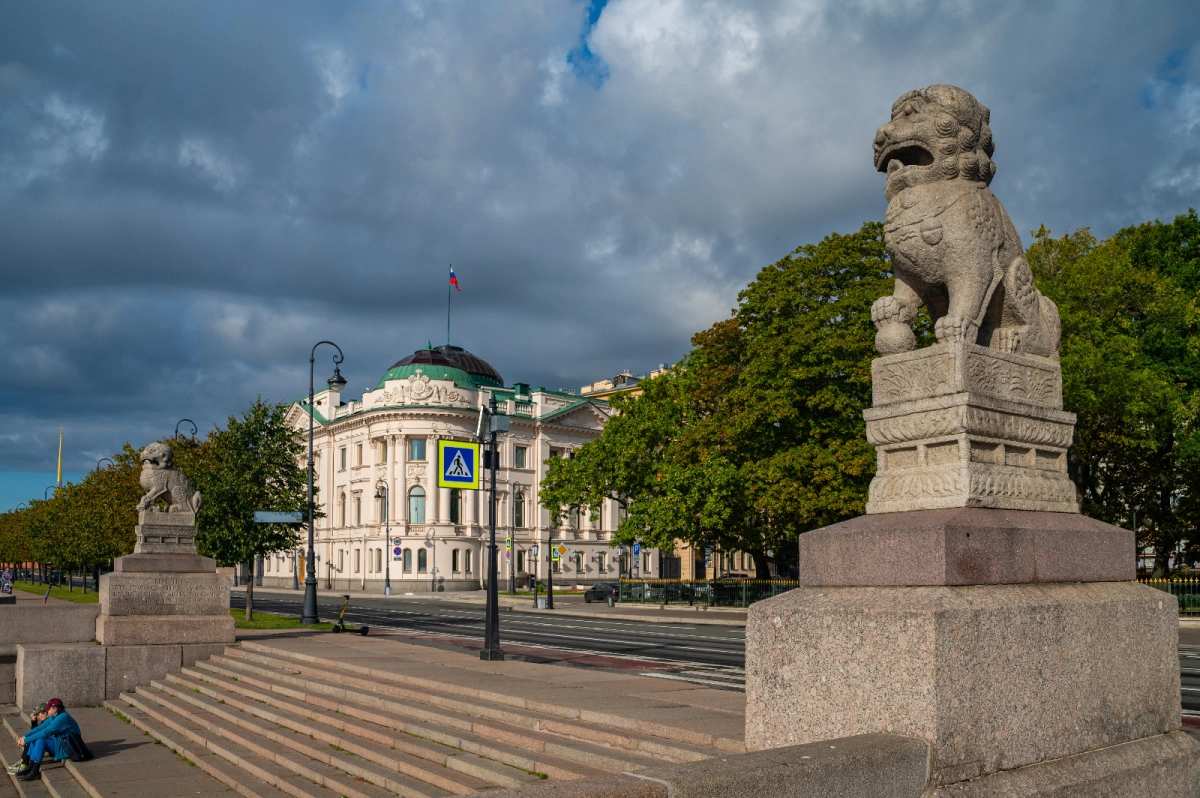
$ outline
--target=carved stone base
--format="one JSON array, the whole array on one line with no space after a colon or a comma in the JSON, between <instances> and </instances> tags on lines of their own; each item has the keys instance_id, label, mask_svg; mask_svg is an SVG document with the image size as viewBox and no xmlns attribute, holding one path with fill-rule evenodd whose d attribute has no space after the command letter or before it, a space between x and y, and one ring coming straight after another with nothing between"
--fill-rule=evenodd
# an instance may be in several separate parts
<instances>
[{"instance_id":1,"label":"carved stone base","mask_svg":"<svg viewBox=\"0 0 1200 798\"><path fill-rule=\"evenodd\" d=\"M228 614L230 586L227 578L215 573L141 573L115 572L101 576L99 598L102 615L115 616L201 616L208 615L223 616Z\"/></svg>"},{"instance_id":2,"label":"carved stone base","mask_svg":"<svg viewBox=\"0 0 1200 798\"><path fill-rule=\"evenodd\" d=\"M186 511L166 512L155 509L139 511L139 524L134 528L137 535L134 554L174 554L197 555L195 536L196 538L195 513Z\"/></svg>"},{"instance_id":3,"label":"carved stone base","mask_svg":"<svg viewBox=\"0 0 1200 798\"><path fill-rule=\"evenodd\" d=\"M1057 360L1009 353L975 345L941 345L876 359L873 363L874 407L864 412L868 439L878 450L878 463L866 510L868 514L962 507L973 507L1077 513L1076 491L1066 472L1066 452L1072 441L1075 415L1061 410L1061 371Z\"/></svg>"}]
</instances>

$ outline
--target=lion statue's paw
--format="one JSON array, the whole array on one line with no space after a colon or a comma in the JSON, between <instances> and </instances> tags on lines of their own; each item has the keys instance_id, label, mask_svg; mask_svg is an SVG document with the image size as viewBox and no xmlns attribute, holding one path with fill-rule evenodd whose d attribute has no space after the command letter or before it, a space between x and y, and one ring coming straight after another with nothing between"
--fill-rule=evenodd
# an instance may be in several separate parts
<instances>
[{"instance_id":1,"label":"lion statue's paw","mask_svg":"<svg viewBox=\"0 0 1200 798\"><path fill-rule=\"evenodd\" d=\"M973 341L978 331L978 326L974 321L961 316L952 316L946 315L936 321L935 326L936 337L939 343L960 343Z\"/></svg>"}]
</instances>

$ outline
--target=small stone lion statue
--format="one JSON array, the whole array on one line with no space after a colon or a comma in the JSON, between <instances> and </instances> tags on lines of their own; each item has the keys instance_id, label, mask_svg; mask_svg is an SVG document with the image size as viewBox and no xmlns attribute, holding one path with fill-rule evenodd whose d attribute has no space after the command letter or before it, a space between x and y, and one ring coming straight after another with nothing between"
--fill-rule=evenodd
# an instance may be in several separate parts
<instances>
[{"instance_id":1,"label":"small stone lion statue","mask_svg":"<svg viewBox=\"0 0 1200 798\"><path fill-rule=\"evenodd\" d=\"M1061 325L1056 305L1037 291L1019 236L1003 207L988 187L995 171L989 110L963 89L948 85L936 85L903 94L892 106L891 121L879 128L874 140L874 165L886 175L885 195L888 201L885 224L885 244L895 268L895 295L882 297L872 305L872 318L877 327L876 347L880 354L894 354L916 348L911 325L923 303L930 311L939 343L971 342L1008 352L1057 357Z\"/></svg>"},{"instance_id":2,"label":"small stone lion statue","mask_svg":"<svg viewBox=\"0 0 1200 798\"><path fill-rule=\"evenodd\" d=\"M173 467L173 453L169 446L160 442L155 442L145 447L140 456L143 466L140 478L140 485L146 492L136 507L140 511L153 509L156 501L161 498L167 501L167 512L198 512L201 500L201 494L193 489L185 476Z\"/></svg>"}]
</instances>

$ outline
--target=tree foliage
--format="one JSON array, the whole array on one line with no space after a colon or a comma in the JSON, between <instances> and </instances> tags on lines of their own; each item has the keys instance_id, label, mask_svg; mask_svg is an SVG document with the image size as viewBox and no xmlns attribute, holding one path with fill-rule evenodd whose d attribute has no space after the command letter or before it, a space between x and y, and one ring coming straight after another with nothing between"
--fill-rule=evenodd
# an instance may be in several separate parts
<instances>
[{"instance_id":1,"label":"tree foliage","mask_svg":"<svg viewBox=\"0 0 1200 798\"><path fill-rule=\"evenodd\" d=\"M856 234L828 236L818 244L801 246L785 258L763 269L742 293L732 316L693 337L693 350L667 374L642 382L643 396L614 396L615 415L600 438L581 447L570 460L551 461L540 495L541 504L559 515L567 508L597 507L602 498L614 498L629 510L619 526L614 542L642 542L670 549L678 539L695 546L752 553L759 577L766 577L768 553L784 568L794 562L794 543L800 533L862 513L875 464L875 451L866 441L862 411L870 405L870 368L875 330L870 317L871 302L892 290L893 278L882 240L883 224L867 223ZM925 315L918 322L918 336L927 343L931 332Z\"/></svg>"},{"instance_id":2,"label":"tree foliage","mask_svg":"<svg viewBox=\"0 0 1200 798\"><path fill-rule=\"evenodd\" d=\"M1154 222L1124 229L1099 243L1086 228L1055 239L1044 226L1036 232L1027 256L1042 291L1058 304L1063 326L1062 360L1065 407L1079 416L1069 462L1072 478L1081 494L1083 512L1114 524L1131 525L1136 514L1140 544L1155 548L1155 574L1165 575L1171 553L1181 547L1188 562L1200 557L1197 504L1200 493L1200 393L1200 314L1196 303L1200 286L1200 222L1194 210L1168 224Z\"/></svg>"}]
</instances>

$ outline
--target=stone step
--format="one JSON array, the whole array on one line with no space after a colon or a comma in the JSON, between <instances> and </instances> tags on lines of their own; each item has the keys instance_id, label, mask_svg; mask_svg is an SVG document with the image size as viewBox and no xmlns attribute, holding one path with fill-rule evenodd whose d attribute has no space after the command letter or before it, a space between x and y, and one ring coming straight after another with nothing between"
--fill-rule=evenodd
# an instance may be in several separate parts
<instances>
[{"instance_id":1,"label":"stone step","mask_svg":"<svg viewBox=\"0 0 1200 798\"><path fill-rule=\"evenodd\" d=\"M158 704L144 695L154 689L139 687L135 694L121 694L121 701L139 709L156 726L160 725L198 747L202 747L253 776L298 798L335 798L340 795L349 798L381 798L395 794L369 784L358 781L316 761L290 752L290 756L281 751L282 745L248 741L244 736L232 739L222 734L223 730L213 724L200 725Z\"/></svg>"},{"instance_id":2,"label":"stone step","mask_svg":"<svg viewBox=\"0 0 1200 798\"><path fill-rule=\"evenodd\" d=\"M180 677L163 682L152 681L152 687L193 707L244 729L247 733L275 741L347 773L403 795L419 791L427 795L468 794L495 786L520 787L536 778L519 770L487 763L489 779L481 779L412 757L387 745L331 734L316 724L303 724L277 712L263 711L231 694L207 695L201 685Z\"/></svg>"},{"instance_id":3,"label":"stone step","mask_svg":"<svg viewBox=\"0 0 1200 798\"><path fill-rule=\"evenodd\" d=\"M499 707L476 700L442 695L434 689L405 687L398 684L367 679L290 660L231 648L226 650L226 654L196 665L207 668L218 667L239 678L256 677L268 680L259 685L301 700L309 693L357 702L364 693L382 694L396 700L416 717L425 714L424 719L453 726L447 719L456 715L462 719L460 727L468 731L480 719L629 751L672 762L698 761L713 756L718 751L703 745L676 741L630 729L618 729L608 725L581 721L503 705Z\"/></svg>"},{"instance_id":4,"label":"stone step","mask_svg":"<svg viewBox=\"0 0 1200 798\"><path fill-rule=\"evenodd\" d=\"M411 746L414 737L426 738L435 742L415 751L415 755L441 761L445 756L445 746L451 746L523 769L546 773L552 780L592 776L599 772L639 771L655 767L660 761L651 756L563 738L526 728L494 723L480 723L473 718L412 703L349 690L355 700L332 701L322 696L273 684L268 676L250 677L243 670L201 662L194 668L185 668L180 676L286 710L295 707L297 700L303 701L308 718L354 734L372 737L380 726L402 732ZM366 721L369 725L347 723L347 716ZM396 737L389 736L380 740L400 747ZM310 687L322 680L305 680Z\"/></svg>"},{"instance_id":5,"label":"stone step","mask_svg":"<svg viewBox=\"0 0 1200 798\"><path fill-rule=\"evenodd\" d=\"M126 720L164 747L204 772L227 788L247 798L336 798L336 794L312 784L305 779L293 776L285 776L281 779L275 774L262 770L250 771L207 749L202 743L198 745L190 742L185 746L181 741L188 738L165 725L127 701L105 701L104 706L116 716Z\"/></svg>"},{"instance_id":6,"label":"stone step","mask_svg":"<svg viewBox=\"0 0 1200 798\"><path fill-rule=\"evenodd\" d=\"M605 771L554 757L531 757L529 751L501 744L489 744L474 735L468 740L459 735L442 734L426 725L399 723L404 728L372 722L356 723L347 712L294 702L201 669L185 669L183 673L170 675L167 679L186 690L195 691L263 719L369 758L373 755L367 752L380 745L390 759L404 754L424 763L423 769L428 770L431 764L469 775L465 781L476 783L463 791L442 785L446 789L459 795L494 786L513 785L513 770L546 774L549 779L562 780L601 775ZM369 709L354 707L366 714L372 714Z\"/></svg>"},{"instance_id":7,"label":"stone step","mask_svg":"<svg viewBox=\"0 0 1200 798\"><path fill-rule=\"evenodd\" d=\"M480 683L470 676L468 684L456 684L450 679L429 679L410 674L369 667L349 661L323 658L253 641L243 641L238 649L227 649L226 655L250 660L255 657L265 657L272 661L287 661L299 666L307 666L338 674L335 680L349 683L348 677L360 677L367 684L381 685L388 684L417 690L419 695L428 695L440 703L450 700L466 701L489 707L504 707L535 712L541 715L582 722L592 726L607 726L617 733L632 732L730 753L744 753L743 726L740 717L735 725L736 731L721 734L718 723L713 728L698 728L696 723L685 720L675 725L641 719L603 710L555 703L539 693L524 698L517 690L511 694L476 686Z\"/></svg>"}]
</instances>

